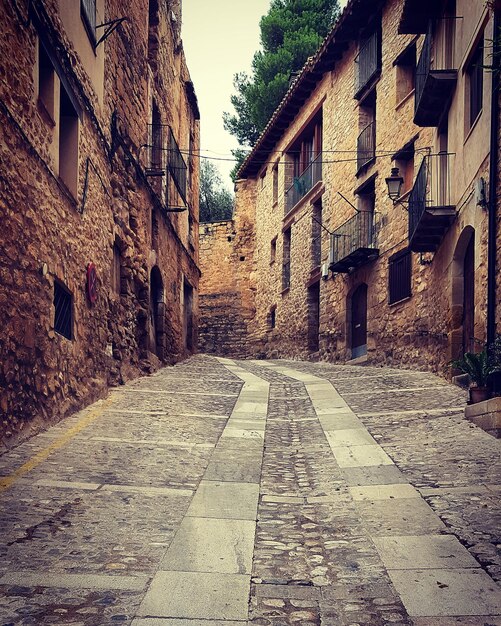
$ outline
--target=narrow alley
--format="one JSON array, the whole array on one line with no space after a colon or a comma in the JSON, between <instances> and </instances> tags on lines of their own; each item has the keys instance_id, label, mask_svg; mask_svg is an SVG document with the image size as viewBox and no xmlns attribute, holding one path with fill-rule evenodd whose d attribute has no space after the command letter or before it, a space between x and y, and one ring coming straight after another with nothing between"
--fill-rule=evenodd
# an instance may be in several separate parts
<instances>
[{"instance_id":1,"label":"narrow alley","mask_svg":"<svg viewBox=\"0 0 501 626\"><path fill-rule=\"evenodd\" d=\"M394 369L293 361L239 361L199 355L110 391L109 396L0 456L0 523L2 527L0 569L0 625L143 626L380 626L384 625L447 626L501 626L501 536L501 472L499 441L464 419L465 392L431 374Z\"/></svg>"}]
</instances>

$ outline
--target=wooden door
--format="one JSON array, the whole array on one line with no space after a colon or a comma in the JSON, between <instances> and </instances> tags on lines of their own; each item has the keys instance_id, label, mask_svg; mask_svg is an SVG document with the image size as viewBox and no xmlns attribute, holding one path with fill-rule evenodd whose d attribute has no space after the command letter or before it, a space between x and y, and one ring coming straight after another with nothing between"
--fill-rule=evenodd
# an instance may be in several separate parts
<instances>
[{"instance_id":1,"label":"wooden door","mask_svg":"<svg viewBox=\"0 0 501 626\"><path fill-rule=\"evenodd\" d=\"M351 344L352 350L352 359L367 354L367 285L362 283L353 294L351 306L352 318L351 328L352 340Z\"/></svg>"},{"instance_id":2,"label":"wooden door","mask_svg":"<svg viewBox=\"0 0 501 626\"><path fill-rule=\"evenodd\" d=\"M474 235L472 235L465 253L463 270L464 282L463 311L463 352L471 352L475 351L474 333L474 284L475 280L474 275Z\"/></svg>"},{"instance_id":3,"label":"wooden door","mask_svg":"<svg viewBox=\"0 0 501 626\"><path fill-rule=\"evenodd\" d=\"M317 352L319 348L319 333L320 311L320 282L317 282L308 288L308 348L309 352Z\"/></svg>"}]
</instances>

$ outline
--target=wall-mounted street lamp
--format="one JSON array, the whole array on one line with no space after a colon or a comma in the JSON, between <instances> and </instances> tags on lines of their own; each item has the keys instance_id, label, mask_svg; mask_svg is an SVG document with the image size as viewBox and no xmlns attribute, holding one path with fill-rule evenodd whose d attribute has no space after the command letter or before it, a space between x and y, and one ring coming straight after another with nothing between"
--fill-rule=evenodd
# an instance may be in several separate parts
<instances>
[{"instance_id":1,"label":"wall-mounted street lamp","mask_svg":"<svg viewBox=\"0 0 501 626\"><path fill-rule=\"evenodd\" d=\"M401 194L402 184L403 186L404 181L403 177L399 175L399 168L395 167L391 169L391 175L385 179L387 185L389 198L393 201L394 205L397 201Z\"/></svg>"}]
</instances>

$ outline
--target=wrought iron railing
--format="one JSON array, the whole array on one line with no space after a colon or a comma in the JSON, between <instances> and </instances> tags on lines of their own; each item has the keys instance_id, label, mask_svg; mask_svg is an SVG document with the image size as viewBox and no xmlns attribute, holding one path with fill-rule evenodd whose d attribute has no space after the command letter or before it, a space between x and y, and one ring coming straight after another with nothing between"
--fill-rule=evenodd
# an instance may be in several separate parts
<instances>
[{"instance_id":1,"label":"wrought iron railing","mask_svg":"<svg viewBox=\"0 0 501 626\"><path fill-rule=\"evenodd\" d=\"M312 189L315 184L322 180L322 153L320 153L310 164L301 175L295 178L291 186L285 191L285 215Z\"/></svg>"},{"instance_id":2,"label":"wrought iron railing","mask_svg":"<svg viewBox=\"0 0 501 626\"><path fill-rule=\"evenodd\" d=\"M374 120L364 128L358 137L357 142L357 171L361 169L362 167L375 158L376 134L376 124Z\"/></svg>"},{"instance_id":3,"label":"wrought iron railing","mask_svg":"<svg viewBox=\"0 0 501 626\"><path fill-rule=\"evenodd\" d=\"M415 78L415 110L418 109L424 92L427 79L431 69L432 47L432 36L430 30L425 38L420 56L417 64Z\"/></svg>"},{"instance_id":4,"label":"wrought iron railing","mask_svg":"<svg viewBox=\"0 0 501 626\"><path fill-rule=\"evenodd\" d=\"M165 169L164 133L164 126L160 124L148 124L147 164L148 173L162 173Z\"/></svg>"},{"instance_id":5,"label":"wrought iron railing","mask_svg":"<svg viewBox=\"0 0 501 626\"><path fill-rule=\"evenodd\" d=\"M187 191L187 166L176 141L171 128L169 128L168 151L168 158L167 169L171 176L176 188L184 203L186 203Z\"/></svg>"},{"instance_id":6,"label":"wrought iron railing","mask_svg":"<svg viewBox=\"0 0 501 626\"><path fill-rule=\"evenodd\" d=\"M379 223L377 213L373 211L360 211L353 217L348 220L338 228L331 233L331 246L329 264L333 265L341 261L357 250L362 249L366 249L377 248L378 228Z\"/></svg>"},{"instance_id":7,"label":"wrought iron railing","mask_svg":"<svg viewBox=\"0 0 501 626\"><path fill-rule=\"evenodd\" d=\"M290 266L290 260L286 261L284 261L282 265L282 290L288 289L290 286L290 279L291 275Z\"/></svg>"},{"instance_id":8,"label":"wrought iron railing","mask_svg":"<svg viewBox=\"0 0 501 626\"><path fill-rule=\"evenodd\" d=\"M409 196L409 240L413 236L426 210L430 208L449 208L455 206L451 194L450 174L452 165L453 154L445 153L440 153L435 155L428 155L424 157L419 169L412 189Z\"/></svg>"},{"instance_id":9,"label":"wrought iron railing","mask_svg":"<svg viewBox=\"0 0 501 626\"><path fill-rule=\"evenodd\" d=\"M381 69L380 38L379 31L376 31L361 44L359 52L355 60L356 75L355 84L355 95L358 95L359 93Z\"/></svg>"},{"instance_id":10,"label":"wrought iron railing","mask_svg":"<svg viewBox=\"0 0 501 626\"><path fill-rule=\"evenodd\" d=\"M84 18L84 22L94 44L96 40L96 0L81 0L80 6L81 8L81 14Z\"/></svg>"}]
</instances>

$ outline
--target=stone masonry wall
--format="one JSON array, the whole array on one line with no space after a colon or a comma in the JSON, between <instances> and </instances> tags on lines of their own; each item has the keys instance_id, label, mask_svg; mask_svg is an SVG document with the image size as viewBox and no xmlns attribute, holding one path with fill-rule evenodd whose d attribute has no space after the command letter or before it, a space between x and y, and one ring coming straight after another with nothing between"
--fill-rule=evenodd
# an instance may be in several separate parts
<instances>
[{"instance_id":1,"label":"stone masonry wall","mask_svg":"<svg viewBox=\"0 0 501 626\"><path fill-rule=\"evenodd\" d=\"M486 294L487 212L476 202L475 185L481 177L488 181L489 135L489 76L484 79L484 109L472 129L465 128L464 91L464 74L458 72L458 82L448 114L449 192L458 215L435 254L412 254L411 297L389 305L389 257L408 246L408 216L405 195L402 204L393 204L388 197L385 179L392 165L392 156L413 140L415 148L412 182L425 156L445 149L437 128L418 127L413 124L414 89L402 97L396 59L415 40L418 59L424 38L398 34L402 0L388 0L382 10L382 71L374 86L376 97L376 159L357 173L357 138L363 125L363 99L358 103L353 97L359 33L351 33L352 43L331 71L327 71L269 155L267 164L252 178L256 188L256 241L255 256L256 314L248 328L257 355L344 360L351 359L351 297L359 285L367 284L367 358L374 363L426 369L448 374L446 363L462 349L462 272L465 250L470 236L474 236L475 254L475 292L474 333L479 345L485 340ZM372 182L375 190L375 208L378 218L378 258L349 273L329 274L328 280L321 280L319 270L314 271L312 260L312 206L321 202L324 227L322 234L322 263L329 262L329 234L353 217L363 185ZM320 109L323 122L322 180L285 216L285 194L291 183L287 152ZM481 23L485 25L485 39L491 37L492 21L485 8L458 0L457 14L469 16L457 30L455 64L464 57ZM319 351L314 353L308 344L309 286L320 281L320 318ZM291 280L289 289L282 290L282 270L284 231L291 229ZM273 202L273 169L278 166L278 202ZM247 205L237 188L235 217ZM275 311L275 329L270 328L270 311ZM272 260L272 241L276 241L276 255Z\"/></svg>"},{"instance_id":2,"label":"stone masonry wall","mask_svg":"<svg viewBox=\"0 0 501 626\"><path fill-rule=\"evenodd\" d=\"M182 150L187 151L190 130L195 151L199 143L198 116L185 88L189 77L183 53L166 7L160 3L157 23L164 43L155 68L148 58L148 16L142 1L108 0L101 22L125 15L129 19L96 49L96 56L104 55L102 74L90 76L96 69L85 65L75 50L89 44L83 24L77 25L83 40L76 42L69 36L57 0L33 1L30 19L23 12L28 3L19 3L20 13L16 13L13 2L0 0L2 70L0 74L0 163L0 220L2 227L0 263L0 438L6 446L104 395L108 387L182 357L192 351L185 340L187 316L182 294L187 281L194 290L191 320L193 336L192 346L196 345L198 268L197 238L188 234L188 211L196 228L198 223L198 162L191 163L188 197L189 209L173 217L145 172L147 125L151 120L151 98L162 103L165 123L170 124ZM72 193L61 179L58 161L59 121L52 118L38 96L37 52L40 34L54 53L66 82L82 110L78 132L77 190ZM70 340L55 331L54 286L59 281L72 295L72 335ZM97 300L92 304L86 291L87 264L94 263L97 273ZM153 268L157 268L163 286L153 294L150 282ZM102 100L93 87L98 80L105 86Z\"/></svg>"}]
</instances>

